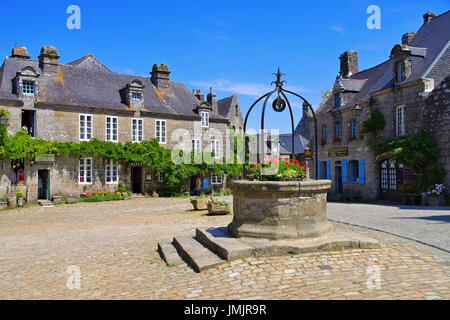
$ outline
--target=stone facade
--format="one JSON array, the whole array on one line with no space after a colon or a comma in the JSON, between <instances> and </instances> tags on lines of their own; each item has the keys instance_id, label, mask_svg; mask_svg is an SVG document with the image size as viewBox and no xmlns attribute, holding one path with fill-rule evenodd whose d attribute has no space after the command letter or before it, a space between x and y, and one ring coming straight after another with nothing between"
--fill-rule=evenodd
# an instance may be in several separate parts
<instances>
[{"instance_id":1,"label":"stone facade","mask_svg":"<svg viewBox=\"0 0 450 320\"><path fill-rule=\"evenodd\" d=\"M180 144L179 138L172 139L174 131L182 129L193 138L201 138L200 148L204 151L211 150L211 139L220 140L220 148L223 153L225 149L225 134L231 123L230 119L219 114L216 102L215 111L209 101L200 101L182 85L169 80L170 71L166 65L155 65L149 78L137 77L115 74L108 70L90 55L68 64L59 64L56 48L50 47L43 47L39 61L30 60L26 49L16 47L0 68L0 108L9 113L7 130L10 136L22 130L25 117L32 123L31 129L25 126L29 134L36 138L50 141L73 142L80 142L80 115L91 115L92 137L102 141L106 140L107 117L117 117L117 138L114 142L123 144L132 140L132 119L141 119L143 124L142 140L150 140L156 138L156 121L165 120L165 142L160 141L161 146L171 149ZM10 159L3 160L0 170L0 197L12 197L18 189L24 190L28 201L33 202L38 200L39 172L48 171L48 198L60 193L65 197L77 198L81 194L93 191L115 191L121 181L128 188L133 189L132 174L133 168L141 164L118 163L118 180L107 185L104 159L92 158L92 184L79 184L79 161L73 157L57 156L43 161L25 160L23 164L24 185L11 184L12 166ZM162 184L151 168L143 167L138 170L139 186L134 188L140 192L146 192L149 187L158 188ZM101 92L106 81L117 88L114 97L106 96L102 99L101 93L95 98L96 92ZM211 175L207 174L210 184L209 191L219 192L225 190L227 178L223 176L221 184L212 184ZM209 126L202 126L199 111L202 104L209 113ZM24 81L31 81L34 85L34 94L25 94L23 89ZM99 88L91 88L94 84L85 84L83 78L92 77L98 82ZM219 136L205 134L211 129L216 129ZM188 180L185 185L187 192L192 187ZM74 77L80 77L83 82L75 82ZM8 83L15 81L17 85L8 87ZM15 79L9 79L13 73ZM84 101L77 104L75 100Z\"/></svg>"},{"instance_id":2,"label":"stone facade","mask_svg":"<svg viewBox=\"0 0 450 320\"><path fill-rule=\"evenodd\" d=\"M330 191L331 198L355 197L368 201L381 199L397 201L402 200L402 194L399 190L399 185L416 180L415 173L409 168L382 157L375 160L377 156L365 141L360 140L359 135L361 125L376 109L382 113L386 121L385 129L379 133L379 137L406 137L417 134L423 129L433 137L438 145L440 162L447 172L445 183L450 186L449 176L450 150L449 111L450 113L448 86L450 70L449 28L450 24L450 11L438 16L428 15L418 32L403 35L401 45L395 45L388 60L369 69L358 71L358 54L350 50L340 56L340 65L341 69L333 87L316 110L319 140L318 152L319 170L319 178L332 180ZM310 131L310 141L314 141L314 130ZM316 172L313 166L311 172Z\"/></svg>"}]
</instances>

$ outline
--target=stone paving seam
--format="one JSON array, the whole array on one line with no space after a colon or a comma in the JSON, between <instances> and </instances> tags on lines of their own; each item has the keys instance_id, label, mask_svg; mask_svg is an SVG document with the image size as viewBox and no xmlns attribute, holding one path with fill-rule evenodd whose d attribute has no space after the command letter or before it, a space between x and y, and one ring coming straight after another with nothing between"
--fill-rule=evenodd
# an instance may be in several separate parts
<instances>
[{"instance_id":1,"label":"stone paving seam","mask_svg":"<svg viewBox=\"0 0 450 320\"><path fill-rule=\"evenodd\" d=\"M389 231L382 230L377 228L370 227L362 225L345 222L333 219L327 219L330 221L347 225L359 227L375 231L384 233L398 237L405 239L422 244L423 245L437 249L445 252L449 254L450 254L450 251L435 245L427 243L423 241L404 236L393 233ZM444 255L445 259L450 261L450 257L446 255Z\"/></svg>"}]
</instances>

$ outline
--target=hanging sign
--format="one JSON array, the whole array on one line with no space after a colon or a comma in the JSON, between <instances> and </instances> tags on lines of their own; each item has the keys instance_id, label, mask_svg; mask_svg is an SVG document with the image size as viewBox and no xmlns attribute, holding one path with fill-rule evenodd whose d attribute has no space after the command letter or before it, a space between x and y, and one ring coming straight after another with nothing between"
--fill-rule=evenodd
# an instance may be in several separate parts
<instances>
[{"instance_id":1,"label":"hanging sign","mask_svg":"<svg viewBox=\"0 0 450 320\"><path fill-rule=\"evenodd\" d=\"M348 147L339 147L335 148L329 148L328 151L328 156L331 157L339 157L348 156Z\"/></svg>"}]
</instances>

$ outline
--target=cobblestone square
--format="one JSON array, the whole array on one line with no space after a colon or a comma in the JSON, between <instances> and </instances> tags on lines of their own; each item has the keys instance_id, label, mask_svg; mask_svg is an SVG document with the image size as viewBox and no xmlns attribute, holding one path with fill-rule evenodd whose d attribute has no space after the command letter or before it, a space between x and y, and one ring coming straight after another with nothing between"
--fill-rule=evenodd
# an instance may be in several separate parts
<instances>
[{"instance_id":1,"label":"cobblestone square","mask_svg":"<svg viewBox=\"0 0 450 320\"><path fill-rule=\"evenodd\" d=\"M203 212L190 211L189 199L142 198L133 200L98 203L83 203L50 208L32 207L16 210L3 211L0 216L0 299L450 299L450 259L448 253L415 242L377 231L335 223L336 228L353 228L366 235L378 239L381 245L381 249L309 253L299 255L236 260L198 274L185 264L175 267L167 267L156 252L158 240L170 240L173 235L193 234L196 227L226 226L233 216L208 216ZM66 284L70 275L67 271L70 266L80 267L81 289L68 289ZM379 289L370 277L378 271L380 276Z\"/></svg>"}]
</instances>

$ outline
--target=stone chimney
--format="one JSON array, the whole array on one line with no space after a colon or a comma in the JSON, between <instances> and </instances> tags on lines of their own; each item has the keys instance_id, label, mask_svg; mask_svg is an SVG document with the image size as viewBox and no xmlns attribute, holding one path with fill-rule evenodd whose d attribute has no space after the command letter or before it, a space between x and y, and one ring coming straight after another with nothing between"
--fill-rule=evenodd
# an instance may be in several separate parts
<instances>
[{"instance_id":1,"label":"stone chimney","mask_svg":"<svg viewBox=\"0 0 450 320\"><path fill-rule=\"evenodd\" d=\"M30 57L27 51L26 47L19 47L16 45L15 45L12 50L11 55L12 58L26 59L30 59Z\"/></svg>"},{"instance_id":2,"label":"stone chimney","mask_svg":"<svg viewBox=\"0 0 450 320\"><path fill-rule=\"evenodd\" d=\"M58 71L58 60L59 58L58 53L56 48L52 46L47 47L43 46L41 49L41 53L39 57L39 66L42 71L44 75L57 75Z\"/></svg>"},{"instance_id":3,"label":"stone chimney","mask_svg":"<svg viewBox=\"0 0 450 320\"><path fill-rule=\"evenodd\" d=\"M216 97L216 93L214 92L213 91L212 87L210 87L210 91L207 96L207 100L209 104L211 104L213 112L218 113L218 105Z\"/></svg>"},{"instance_id":4,"label":"stone chimney","mask_svg":"<svg viewBox=\"0 0 450 320\"><path fill-rule=\"evenodd\" d=\"M424 23L425 24L429 23L432 19L436 17L436 14L433 12L428 12L423 15Z\"/></svg>"},{"instance_id":5,"label":"stone chimney","mask_svg":"<svg viewBox=\"0 0 450 320\"><path fill-rule=\"evenodd\" d=\"M204 101L204 95L201 91L201 89L197 89L195 92L194 96L200 101Z\"/></svg>"},{"instance_id":6,"label":"stone chimney","mask_svg":"<svg viewBox=\"0 0 450 320\"><path fill-rule=\"evenodd\" d=\"M415 32L410 32L403 34L401 43L405 45L408 45L412 40L416 34Z\"/></svg>"},{"instance_id":7,"label":"stone chimney","mask_svg":"<svg viewBox=\"0 0 450 320\"><path fill-rule=\"evenodd\" d=\"M356 51L349 50L340 55L339 60L340 58L340 75L345 78L349 76L358 72L358 55Z\"/></svg>"},{"instance_id":8,"label":"stone chimney","mask_svg":"<svg viewBox=\"0 0 450 320\"><path fill-rule=\"evenodd\" d=\"M169 76L170 72L168 67L165 63L160 65L154 64L152 70L151 75L151 79L152 83L156 86L157 90L164 92L167 92L169 88L169 80L170 80Z\"/></svg>"}]
</instances>

